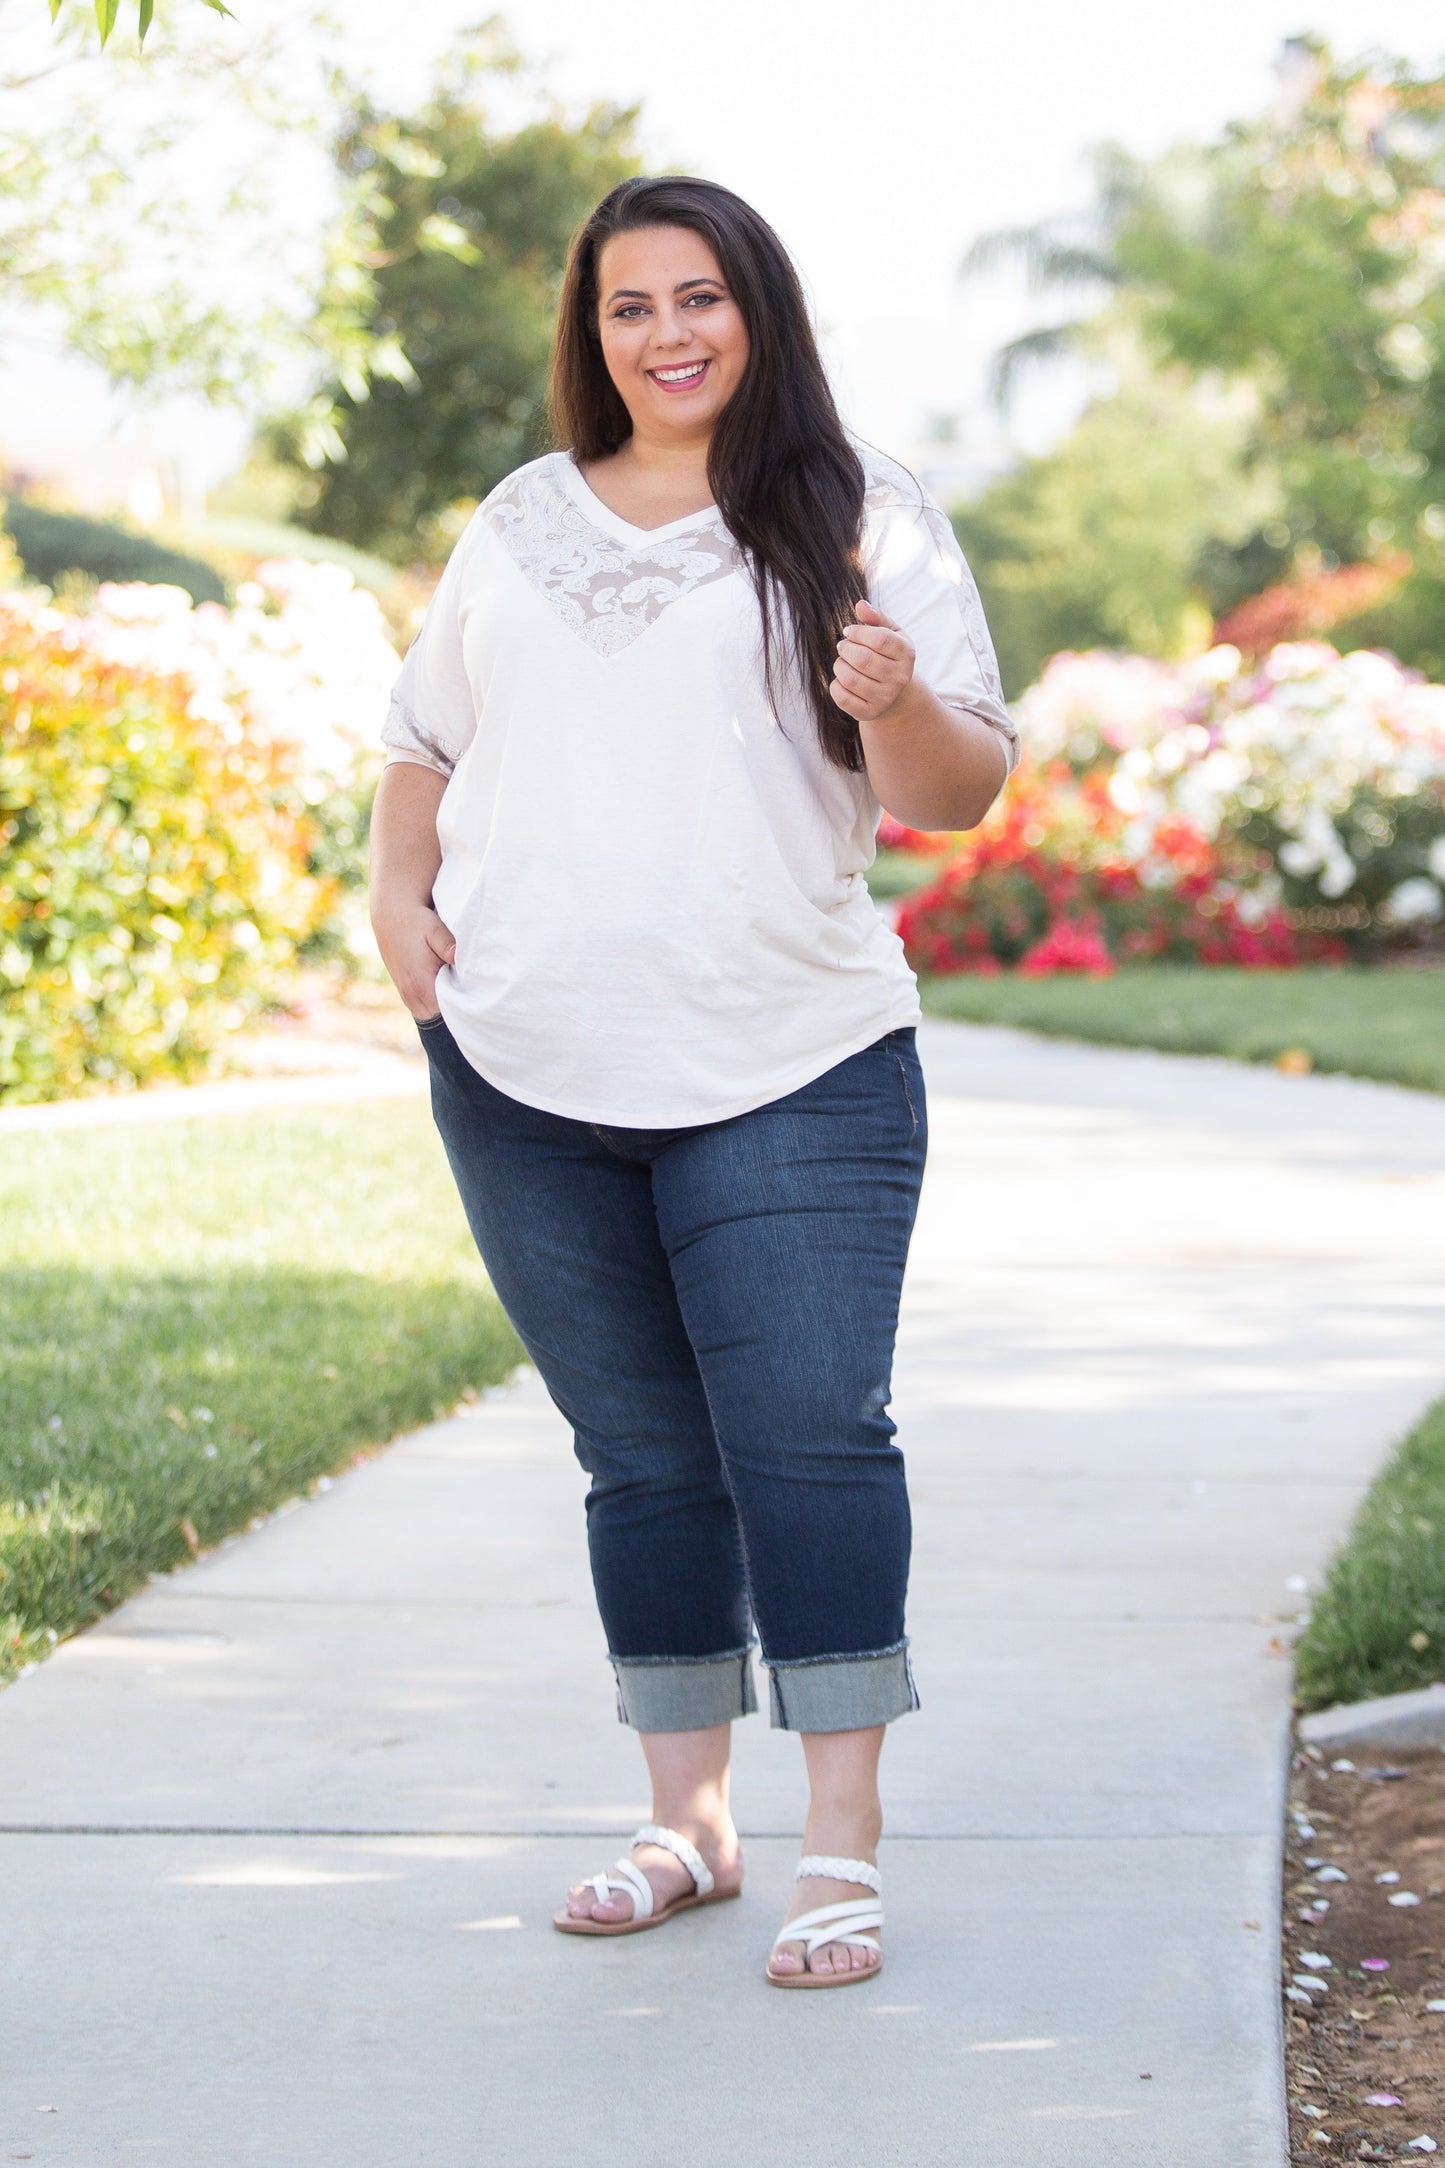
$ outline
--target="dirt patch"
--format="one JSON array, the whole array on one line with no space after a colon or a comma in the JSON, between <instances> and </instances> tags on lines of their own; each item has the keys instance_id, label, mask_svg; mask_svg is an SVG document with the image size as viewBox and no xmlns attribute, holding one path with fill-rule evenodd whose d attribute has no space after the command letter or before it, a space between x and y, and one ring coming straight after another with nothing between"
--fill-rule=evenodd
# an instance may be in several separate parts
<instances>
[{"instance_id":1,"label":"dirt patch","mask_svg":"<svg viewBox=\"0 0 1445 2168\"><path fill-rule=\"evenodd\" d=\"M1292 2157L1295 2168L1329 2159L1421 2161L1437 2149L1445 2168L1445 1753L1438 1748L1329 1757L1312 1748L1297 1755L1292 1779L1284 1887L1285 2031Z\"/></svg>"},{"instance_id":2,"label":"dirt patch","mask_svg":"<svg viewBox=\"0 0 1445 2168\"><path fill-rule=\"evenodd\" d=\"M223 1043L220 1060L227 1073L260 1077L350 1070L381 1055L401 1055L422 1064L424 1058L413 1023L390 984L377 979L350 978L333 966L297 974L287 1006L244 1033Z\"/></svg>"}]
</instances>

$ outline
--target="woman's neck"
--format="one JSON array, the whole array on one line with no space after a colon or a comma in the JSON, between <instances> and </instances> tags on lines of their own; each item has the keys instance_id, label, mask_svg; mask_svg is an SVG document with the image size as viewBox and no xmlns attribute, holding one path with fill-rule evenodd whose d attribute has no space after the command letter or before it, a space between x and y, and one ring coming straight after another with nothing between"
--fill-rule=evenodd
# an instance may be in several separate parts
<instances>
[{"instance_id":1,"label":"woman's neck","mask_svg":"<svg viewBox=\"0 0 1445 2168\"><path fill-rule=\"evenodd\" d=\"M647 438L634 434L613 454L583 466L584 477L596 495L627 522L643 527L660 526L707 508L713 500L708 475L708 442L706 438L678 441Z\"/></svg>"}]
</instances>

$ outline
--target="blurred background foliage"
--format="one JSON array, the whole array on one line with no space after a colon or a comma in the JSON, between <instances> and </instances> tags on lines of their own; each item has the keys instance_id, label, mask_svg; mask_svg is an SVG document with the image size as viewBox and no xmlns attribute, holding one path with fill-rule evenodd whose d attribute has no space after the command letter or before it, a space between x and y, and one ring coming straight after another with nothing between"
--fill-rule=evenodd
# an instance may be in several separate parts
<instances>
[{"instance_id":1,"label":"blurred background foliage","mask_svg":"<svg viewBox=\"0 0 1445 2168\"><path fill-rule=\"evenodd\" d=\"M487 92L495 78L517 67L506 45L492 37L463 48L441 71L429 101L414 115L388 114L361 100L343 122L335 148L345 201L344 245L335 249L315 315L321 344L341 361L301 407L271 423L264 440L275 459L297 471L296 517L307 526L400 562L445 555L467 510L518 465L546 448L543 394L556 296L571 232L600 196L639 166L632 134L636 111L599 106L572 123L550 115L509 134L488 121Z\"/></svg>"},{"instance_id":2,"label":"blurred background foliage","mask_svg":"<svg viewBox=\"0 0 1445 2168\"><path fill-rule=\"evenodd\" d=\"M218 1037L242 1024L279 990L300 949L326 919L329 880L311 869L316 828L297 788L296 762L286 749L204 711L186 679L107 659L75 636L63 613L0 597L0 681L6 702L0 773L0 1098L24 1102L165 1076L183 1079L203 1066Z\"/></svg>"},{"instance_id":3,"label":"blurred background foliage","mask_svg":"<svg viewBox=\"0 0 1445 2168\"><path fill-rule=\"evenodd\" d=\"M1000 479L959 516L959 530L997 620L1008 691L1019 694L1057 648L1125 645L1169 657L1198 644L1199 625L1274 585L1296 599L1294 633L1328 629L1341 647L1384 645L1435 679L1445 678L1445 76L1379 57L1345 66L1318 41L1296 40L1276 108L1230 128L1220 141L1143 163L1112 147L1098 154L1091 214L985 237L969 254L969 269L1014 259L1043 292L1080 292L1095 306L1016 342L999 357L997 388L1004 399L1019 370L1067 353L1086 355L1109 382L1057 450ZM1363 563L1389 568L1356 615L1320 626L1311 612L1320 576Z\"/></svg>"}]
</instances>

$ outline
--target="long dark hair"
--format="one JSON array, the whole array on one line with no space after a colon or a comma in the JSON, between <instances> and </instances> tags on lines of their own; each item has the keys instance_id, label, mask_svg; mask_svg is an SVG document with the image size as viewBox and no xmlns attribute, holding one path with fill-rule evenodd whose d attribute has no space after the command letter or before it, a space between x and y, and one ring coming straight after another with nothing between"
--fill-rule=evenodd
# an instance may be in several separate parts
<instances>
[{"instance_id":1,"label":"long dark hair","mask_svg":"<svg viewBox=\"0 0 1445 2168\"><path fill-rule=\"evenodd\" d=\"M729 530L746 553L761 608L765 672L775 699L781 668L798 670L827 758L846 770L864 765L857 722L836 706L829 693L839 636L866 590L858 558L865 484L862 466L842 426L820 358L797 272L774 230L740 197L710 181L672 176L624 180L605 197L574 236L562 287L550 382L550 411L555 438L585 464L616 452L631 433L631 420L606 368L599 333L598 261L604 242L621 233L662 226L691 228L709 243L746 326L751 350L742 379L716 422L709 448L708 482Z\"/></svg>"}]
</instances>

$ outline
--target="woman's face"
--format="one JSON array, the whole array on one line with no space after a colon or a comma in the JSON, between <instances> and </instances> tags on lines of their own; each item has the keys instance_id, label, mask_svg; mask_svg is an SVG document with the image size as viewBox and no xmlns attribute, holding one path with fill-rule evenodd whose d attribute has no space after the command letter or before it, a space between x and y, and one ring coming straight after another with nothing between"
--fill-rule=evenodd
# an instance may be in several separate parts
<instances>
[{"instance_id":1,"label":"woman's face","mask_svg":"<svg viewBox=\"0 0 1445 2168\"><path fill-rule=\"evenodd\" d=\"M673 440L708 439L719 414L741 381L749 355L748 331L708 243L691 229L661 225L616 235L604 244L598 258L599 326L604 359L638 436Z\"/></svg>"}]
</instances>

